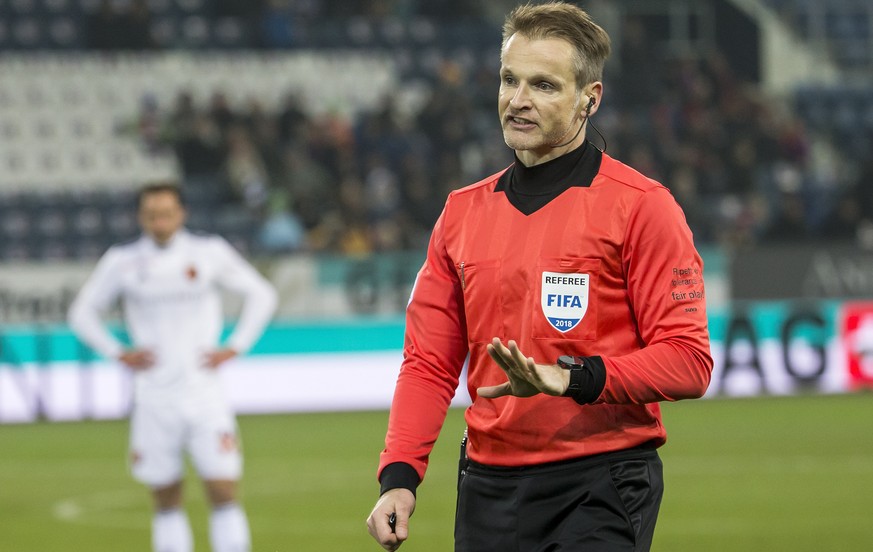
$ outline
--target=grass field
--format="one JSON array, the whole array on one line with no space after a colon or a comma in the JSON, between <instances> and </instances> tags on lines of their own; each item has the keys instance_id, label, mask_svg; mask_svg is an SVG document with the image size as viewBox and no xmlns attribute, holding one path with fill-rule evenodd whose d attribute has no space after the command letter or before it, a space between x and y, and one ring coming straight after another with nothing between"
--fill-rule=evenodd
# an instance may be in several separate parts
<instances>
[{"instance_id":1,"label":"grass field","mask_svg":"<svg viewBox=\"0 0 873 552\"><path fill-rule=\"evenodd\" d=\"M873 551L873 393L847 396L694 401L663 406L671 442L661 449L667 486L653 551ZM384 412L241 417L247 465L243 493L251 523L255 552L310 551L350 552L382 550L367 536L364 521L377 495L374 473L387 418ZM149 503L146 491L129 478L125 466L126 425L122 421L0 426L0 550L6 552L86 551L87 552L149 551ZM427 479L419 492L419 505L411 524L411 539L402 547L406 552L450 552L457 445L463 426L462 411L452 410L435 452ZM201 489L192 483L187 495L198 551L207 552L206 510Z\"/></svg>"}]
</instances>

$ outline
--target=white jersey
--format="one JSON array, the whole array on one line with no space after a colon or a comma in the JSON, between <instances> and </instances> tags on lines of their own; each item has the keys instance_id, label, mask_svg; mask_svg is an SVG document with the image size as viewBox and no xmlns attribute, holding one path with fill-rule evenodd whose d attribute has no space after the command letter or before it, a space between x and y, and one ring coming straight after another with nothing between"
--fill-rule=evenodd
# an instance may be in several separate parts
<instances>
[{"instance_id":1,"label":"white jersey","mask_svg":"<svg viewBox=\"0 0 873 552\"><path fill-rule=\"evenodd\" d=\"M113 246L103 256L71 307L69 317L70 327L83 341L107 358L117 358L126 348L103 324L102 315L120 298L129 335L134 348L151 351L156 361L150 369L135 372L135 400L140 403L206 397L220 392L217 371L205 366L203 355L218 348L223 322L221 288L241 294L244 299L241 315L226 345L241 354L248 350L259 337L272 316L278 300L272 286L221 237L194 235L183 229L176 233L168 244L159 247L150 237L144 236L132 243Z\"/></svg>"}]
</instances>

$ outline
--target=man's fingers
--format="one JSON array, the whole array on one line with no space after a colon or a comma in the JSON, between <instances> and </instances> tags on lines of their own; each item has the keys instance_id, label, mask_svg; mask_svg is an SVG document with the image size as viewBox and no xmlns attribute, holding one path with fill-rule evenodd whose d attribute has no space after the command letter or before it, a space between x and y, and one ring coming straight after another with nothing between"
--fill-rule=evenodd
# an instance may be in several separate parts
<instances>
[{"instance_id":1,"label":"man's fingers","mask_svg":"<svg viewBox=\"0 0 873 552\"><path fill-rule=\"evenodd\" d=\"M508 343L511 348L507 348L498 338L493 338L492 343L487 346L489 354L500 366L504 371L518 373L523 364L520 366L517 359L517 355L513 352L512 347L518 352L518 348L515 342L511 340ZM519 351L518 355L524 358Z\"/></svg>"},{"instance_id":2,"label":"man's fingers","mask_svg":"<svg viewBox=\"0 0 873 552\"><path fill-rule=\"evenodd\" d=\"M387 491L379 499L367 520L368 531L379 544L386 550L392 551L397 550L408 537L408 524L415 507L415 498L413 493L406 489L397 488ZM396 526L391 527L392 515Z\"/></svg>"},{"instance_id":3,"label":"man's fingers","mask_svg":"<svg viewBox=\"0 0 873 552\"><path fill-rule=\"evenodd\" d=\"M120 361L130 368L136 371L146 370L154 364L154 356L151 352L143 350L132 350L122 353L119 357Z\"/></svg>"},{"instance_id":4,"label":"man's fingers","mask_svg":"<svg viewBox=\"0 0 873 552\"><path fill-rule=\"evenodd\" d=\"M397 515L394 526L393 532L399 542L398 542L397 546L408 538L409 528L409 517Z\"/></svg>"},{"instance_id":5,"label":"man's fingers","mask_svg":"<svg viewBox=\"0 0 873 552\"><path fill-rule=\"evenodd\" d=\"M551 367L537 365L534 359L523 354L515 340L508 340L505 345L500 338L494 337L486 348L490 356L507 375L510 382L496 386L482 387L477 390L479 396L486 398L495 398L507 395L522 397L534 396L538 393L557 394L557 386Z\"/></svg>"},{"instance_id":6,"label":"man's fingers","mask_svg":"<svg viewBox=\"0 0 873 552\"><path fill-rule=\"evenodd\" d=\"M510 341L508 350L512 359L520 368L522 367L528 371L531 371L534 367L533 358L525 357L518 347L516 341Z\"/></svg>"},{"instance_id":7,"label":"man's fingers","mask_svg":"<svg viewBox=\"0 0 873 552\"><path fill-rule=\"evenodd\" d=\"M389 525L389 514L382 512L376 512L374 511L367 521L368 531L371 535L385 550L392 551L397 550L401 543L399 537L391 529Z\"/></svg>"},{"instance_id":8,"label":"man's fingers","mask_svg":"<svg viewBox=\"0 0 873 552\"><path fill-rule=\"evenodd\" d=\"M536 364L532 357L525 357L514 340L508 341L508 347L503 345L499 338L494 338L491 344L487 346L488 353L508 375L511 374L529 381L538 381L540 378L536 370Z\"/></svg>"},{"instance_id":9,"label":"man's fingers","mask_svg":"<svg viewBox=\"0 0 873 552\"><path fill-rule=\"evenodd\" d=\"M477 389L477 393L480 397L492 399L513 394L512 393L511 383L508 382L495 386L481 387Z\"/></svg>"},{"instance_id":10,"label":"man's fingers","mask_svg":"<svg viewBox=\"0 0 873 552\"><path fill-rule=\"evenodd\" d=\"M504 347L498 343L497 345L489 344L486 348L489 355L498 365L503 371L509 373L512 369L509 364L507 358L501 349Z\"/></svg>"}]
</instances>

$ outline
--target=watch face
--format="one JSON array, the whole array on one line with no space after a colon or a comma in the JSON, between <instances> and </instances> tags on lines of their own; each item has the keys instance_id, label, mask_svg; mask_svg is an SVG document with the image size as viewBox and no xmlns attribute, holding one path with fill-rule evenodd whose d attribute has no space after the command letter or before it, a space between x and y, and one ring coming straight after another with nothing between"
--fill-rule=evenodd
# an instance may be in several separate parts
<instances>
[{"instance_id":1,"label":"watch face","mask_svg":"<svg viewBox=\"0 0 873 552\"><path fill-rule=\"evenodd\" d=\"M574 357L566 355L563 355L558 358L557 363L560 366L565 369L571 369L576 365Z\"/></svg>"}]
</instances>

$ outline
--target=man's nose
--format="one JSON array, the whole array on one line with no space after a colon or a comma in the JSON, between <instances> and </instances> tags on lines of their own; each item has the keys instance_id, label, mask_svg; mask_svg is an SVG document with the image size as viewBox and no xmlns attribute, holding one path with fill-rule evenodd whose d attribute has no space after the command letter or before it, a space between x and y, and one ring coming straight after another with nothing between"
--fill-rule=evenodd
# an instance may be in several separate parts
<instances>
[{"instance_id":1,"label":"man's nose","mask_svg":"<svg viewBox=\"0 0 873 552\"><path fill-rule=\"evenodd\" d=\"M530 96L528 87L524 85L519 85L516 89L510 100L511 108L519 109L530 106Z\"/></svg>"}]
</instances>

